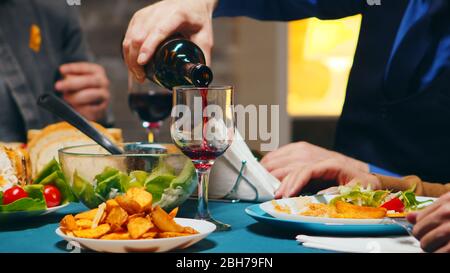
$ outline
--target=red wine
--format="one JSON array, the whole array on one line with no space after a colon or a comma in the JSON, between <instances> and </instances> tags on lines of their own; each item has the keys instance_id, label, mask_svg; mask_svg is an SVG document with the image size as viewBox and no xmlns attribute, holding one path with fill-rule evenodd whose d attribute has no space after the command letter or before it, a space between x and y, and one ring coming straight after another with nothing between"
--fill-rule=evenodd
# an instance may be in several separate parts
<instances>
[{"instance_id":1,"label":"red wine","mask_svg":"<svg viewBox=\"0 0 450 273\"><path fill-rule=\"evenodd\" d=\"M205 142L201 147L194 147L190 146L186 147L180 147L180 148L184 154L190 158L193 162L195 167L199 169L199 168L206 169L210 168L217 157L221 156L225 151L226 150L219 150L209 147L205 146Z\"/></svg>"},{"instance_id":2,"label":"red wine","mask_svg":"<svg viewBox=\"0 0 450 273\"><path fill-rule=\"evenodd\" d=\"M200 48L192 42L179 36L172 36L164 42L159 45L150 61L144 68L147 78L161 86L171 90L176 86L189 85L193 85L199 87L206 87L213 81L213 74L210 68L206 64L205 56Z\"/></svg>"},{"instance_id":3,"label":"red wine","mask_svg":"<svg viewBox=\"0 0 450 273\"><path fill-rule=\"evenodd\" d=\"M137 113L141 120L149 122L156 122L161 121L170 116L172 108L172 94L168 93L158 93L150 91L146 93L133 93L129 94L129 106L133 111Z\"/></svg>"}]
</instances>

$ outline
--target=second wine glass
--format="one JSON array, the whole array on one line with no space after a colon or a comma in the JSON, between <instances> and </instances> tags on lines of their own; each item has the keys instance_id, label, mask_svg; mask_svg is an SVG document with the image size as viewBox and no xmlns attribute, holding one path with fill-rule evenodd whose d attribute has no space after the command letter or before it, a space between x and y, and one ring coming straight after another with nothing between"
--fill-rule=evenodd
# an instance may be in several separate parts
<instances>
[{"instance_id":1,"label":"second wine glass","mask_svg":"<svg viewBox=\"0 0 450 273\"><path fill-rule=\"evenodd\" d=\"M154 142L159 133L163 120L170 116L172 105L172 96L171 92L162 89L154 85L148 80L142 83L135 80L130 72L128 82L128 101L130 109L138 115L142 122L142 127L146 129L148 134L148 142Z\"/></svg>"},{"instance_id":2,"label":"second wine glass","mask_svg":"<svg viewBox=\"0 0 450 273\"><path fill-rule=\"evenodd\" d=\"M224 153L231 144L234 136L235 127L233 97L233 88L230 86L224 86L201 88L189 86L174 87L173 99L174 105L172 112L171 136L175 144L179 147L181 151L191 159L196 169L198 177L198 199L197 218L209 221L216 225L217 231L221 231L230 229L230 225L219 222L212 217L208 208L208 187L210 171L216 159Z\"/></svg>"}]
</instances>

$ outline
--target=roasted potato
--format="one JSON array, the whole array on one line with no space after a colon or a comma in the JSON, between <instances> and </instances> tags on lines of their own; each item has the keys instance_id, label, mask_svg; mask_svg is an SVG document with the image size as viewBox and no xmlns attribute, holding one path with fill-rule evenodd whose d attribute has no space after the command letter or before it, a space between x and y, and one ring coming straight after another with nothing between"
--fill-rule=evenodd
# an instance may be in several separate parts
<instances>
[{"instance_id":1,"label":"roasted potato","mask_svg":"<svg viewBox=\"0 0 450 273\"><path fill-rule=\"evenodd\" d=\"M152 208L152 195L141 188L134 187L130 189L124 194L100 204L98 208L83 212L76 215L68 215L63 218L60 223L61 230L67 235L82 238L109 240L150 239L163 238L168 238L198 234L196 230L190 227L184 227L176 223L174 219L178 213L178 208L173 209L169 214L158 206Z\"/></svg>"},{"instance_id":2,"label":"roasted potato","mask_svg":"<svg viewBox=\"0 0 450 273\"><path fill-rule=\"evenodd\" d=\"M91 220L92 221L97 213L98 209L98 208L83 212L75 215L75 219L80 220L78 219L82 219Z\"/></svg>"},{"instance_id":3,"label":"roasted potato","mask_svg":"<svg viewBox=\"0 0 450 273\"><path fill-rule=\"evenodd\" d=\"M140 212L147 212L151 211L152 207L152 194L146 191L145 189L137 187L132 187L134 188L130 188L126 193L126 196L133 200L135 200L140 206Z\"/></svg>"},{"instance_id":4,"label":"roasted potato","mask_svg":"<svg viewBox=\"0 0 450 273\"><path fill-rule=\"evenodd\" d=\"M90 220L86 219L78 219L80 220L76 220L76 224L79 230L80 229L90 229L92 227L92 223L94 223Z\"/></svg>"},{"instance_id":5,"label":"roasted potato","mask_svg":"<svg viewBox=\"0 0 450 273\"><path fill-rule=\"evenodd\" d=\"M158 234L158 232L153 231L149 231L145 233L141 236L141 238L146 239L150 239L155 238Z\"/></svg>"},{"instance_id":6,"label":"roasted potato","mask_svg":"<svg viewBox=\"0 0 450 273\"><path fill-rule=\"evenodd\" d=\"M169 216L173 219L175 218L178 213L179 208L177 207L173 209L169 214Z\"/></svg>"},{"instance_id":7,"label":"roasted potato","mask_svg":"<svg viewBox=\"0 0 450 273\"><path fill-rule=\"evenodd\" d=\"M107 223L111 225L112 230L116 230L122 227L123 223L124 225L128 218L128 215L126 211L119 206L112 208L110 212L108 214L105 221Z\"/></svg>"},{"instance_id":8,"label":"roasted potato","mask_svg":"<svg viewBox=\"0 0 450 273\"><path fill-rule=\"evenodd\" d=\"M105 211L109 213L112 209L116 207L120 207L118 203L115 199L110 199L106 201L106 207Z\"/></svg>"},{"instance_id":9,"label":"roasted potato","mask_svg":"<svg viewBox=\"0 0 450 273\"><path fill-rule=\"evenodd\" d=\"M68 232L66 231L73 231L78 229L78 226L75 219L73 215L66 215L60 222L60 226L62 230L66 233Z\"/></svg>"},{"instance_id":10,"label":"roasted potato","mask_svg":"<svg viewBox=\"0 0 450 273\"><path fill-rule=\"evenodd\" d=\"M359 206L344 202L338 200L335 204L337 216L337 218L341 218L362 219L374 219L383 218L386 216L387 210L384 208L379 207L379 208Z\"/></svg>"},{"instance_id":11,"label":"roasted potato","mask_svg":"<svg viewBox=\"0 0 450 273\"><path fill-rule=\"evenodd\" d=\"M137 239L141 237L144 234L153 227L153 223L150 222L148 218L139 217L131 219L127 225L128 230L132 239Z\"/></svg>"},{"instance_id":12,"label":"roasted potato","mask_svg":"<svg viewBox=\"0 0 450 273\"><path fill-rule=\"evenodd\" d=\"M73 231L73 232L76 237L92 239L97 239L108 233L111 229L109 225L107 224L102 224L98 226L99 227L89 229L77 230Z\"/></svg>"},{"instance_id":13,"label":"roasted potato","mask_svg":"<svg viewBox=\"0 0 450 273\"><path fill-rule=\"evenodd\" d=\"M172 232L163 232L158 234L158 238L170 238L184 236L188 236L193 234L188 233Z\"/></svg>"},{"instance_id":14,"label":"roasted potato","mask_svg":"<svg viewBox=\"0 0 450 273\"><path fill-rule=\"evenodd\" d=\"M136 214L143 212L140 205L137 201L132 199L128 196L124 196L117 196L115 199L120 206L121 207L129 214L131 215Z\"/></svg>"},{"instance_id":15,"label":"roasted potato","mask_svg":"<svg viewBox=\"0 0 450 273\"><path fill-rule=\"evenodd\" d=\"M102 236L100 239L105 240L126 240L130 239L130 234L127 232L116 232L114 233L110 233Z\"/></svg>"},{"instance_id":16,"label":"roasted potato","mask_svg":"<svg viewBox=\"0 0 450 273\"><path fill-rule=\"evenodd\" d=\"M174 232L183 233L184 229L184 228L176 223L163 209L158 206L156 206L153 211L152 214L152 218L153 222L157 228L164 232Z\"/></svg>"}]
</instances>

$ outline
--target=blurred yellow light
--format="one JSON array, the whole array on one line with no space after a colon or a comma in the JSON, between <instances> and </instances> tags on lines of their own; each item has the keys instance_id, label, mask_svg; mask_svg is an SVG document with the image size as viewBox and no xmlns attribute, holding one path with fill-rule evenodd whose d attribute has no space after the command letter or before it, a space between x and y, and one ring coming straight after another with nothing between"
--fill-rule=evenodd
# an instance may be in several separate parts
<instances>
[{"instance_id":1,"label":"blurred yellow light","mask_svg":"<svg viewBox=\"0 0 450 273\"><path fill-rule=\"evenodd\" d=\"M343 19L322 21L314 18L297 21L289 23L288 32L288 111L291 116L339 116L342 110L349 73L352 65L357 43L361 21L361 14Z\"/></svg>"}]
</instances>

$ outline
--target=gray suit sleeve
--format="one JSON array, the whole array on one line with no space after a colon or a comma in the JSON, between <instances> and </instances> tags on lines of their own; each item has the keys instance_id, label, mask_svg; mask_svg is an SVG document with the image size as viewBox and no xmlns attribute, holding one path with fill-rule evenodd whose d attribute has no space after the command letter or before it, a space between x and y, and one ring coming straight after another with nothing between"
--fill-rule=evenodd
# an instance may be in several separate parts
<instances>
[{"instance_id":1,"label":"gray suit sleeve","mask_svg":"<svg viewBox=\"0 0 450 273\"><path fill-rule=\"evenodd\" d=\"M64 37L63 46L63 50L64 62L66 63L82 61L88 61L92 62L94 59L88 47L86 39L80 24L80 20L79 13L75 8L65 8L68 9L66 13L67 15L63 32Z\"/></svg>"},{"instance_id":2,"label":"gray suit sleeve","mask_svg":"<svg viewBox=\"0 0 450 273\"><path fill-rule=\"evenodd\" d=\"M93 62L94 58L90 52L87 42L80 23L80 15L77 9L72 7L66 7L67 15L67 19L65 23L64 31L63 54L64 63L77 62L82 61L86 61ZM112 127L115 123L111 102L108 108L107 113L103 119L96 121L106 127Z\"/></svg>"}]
</instances>

